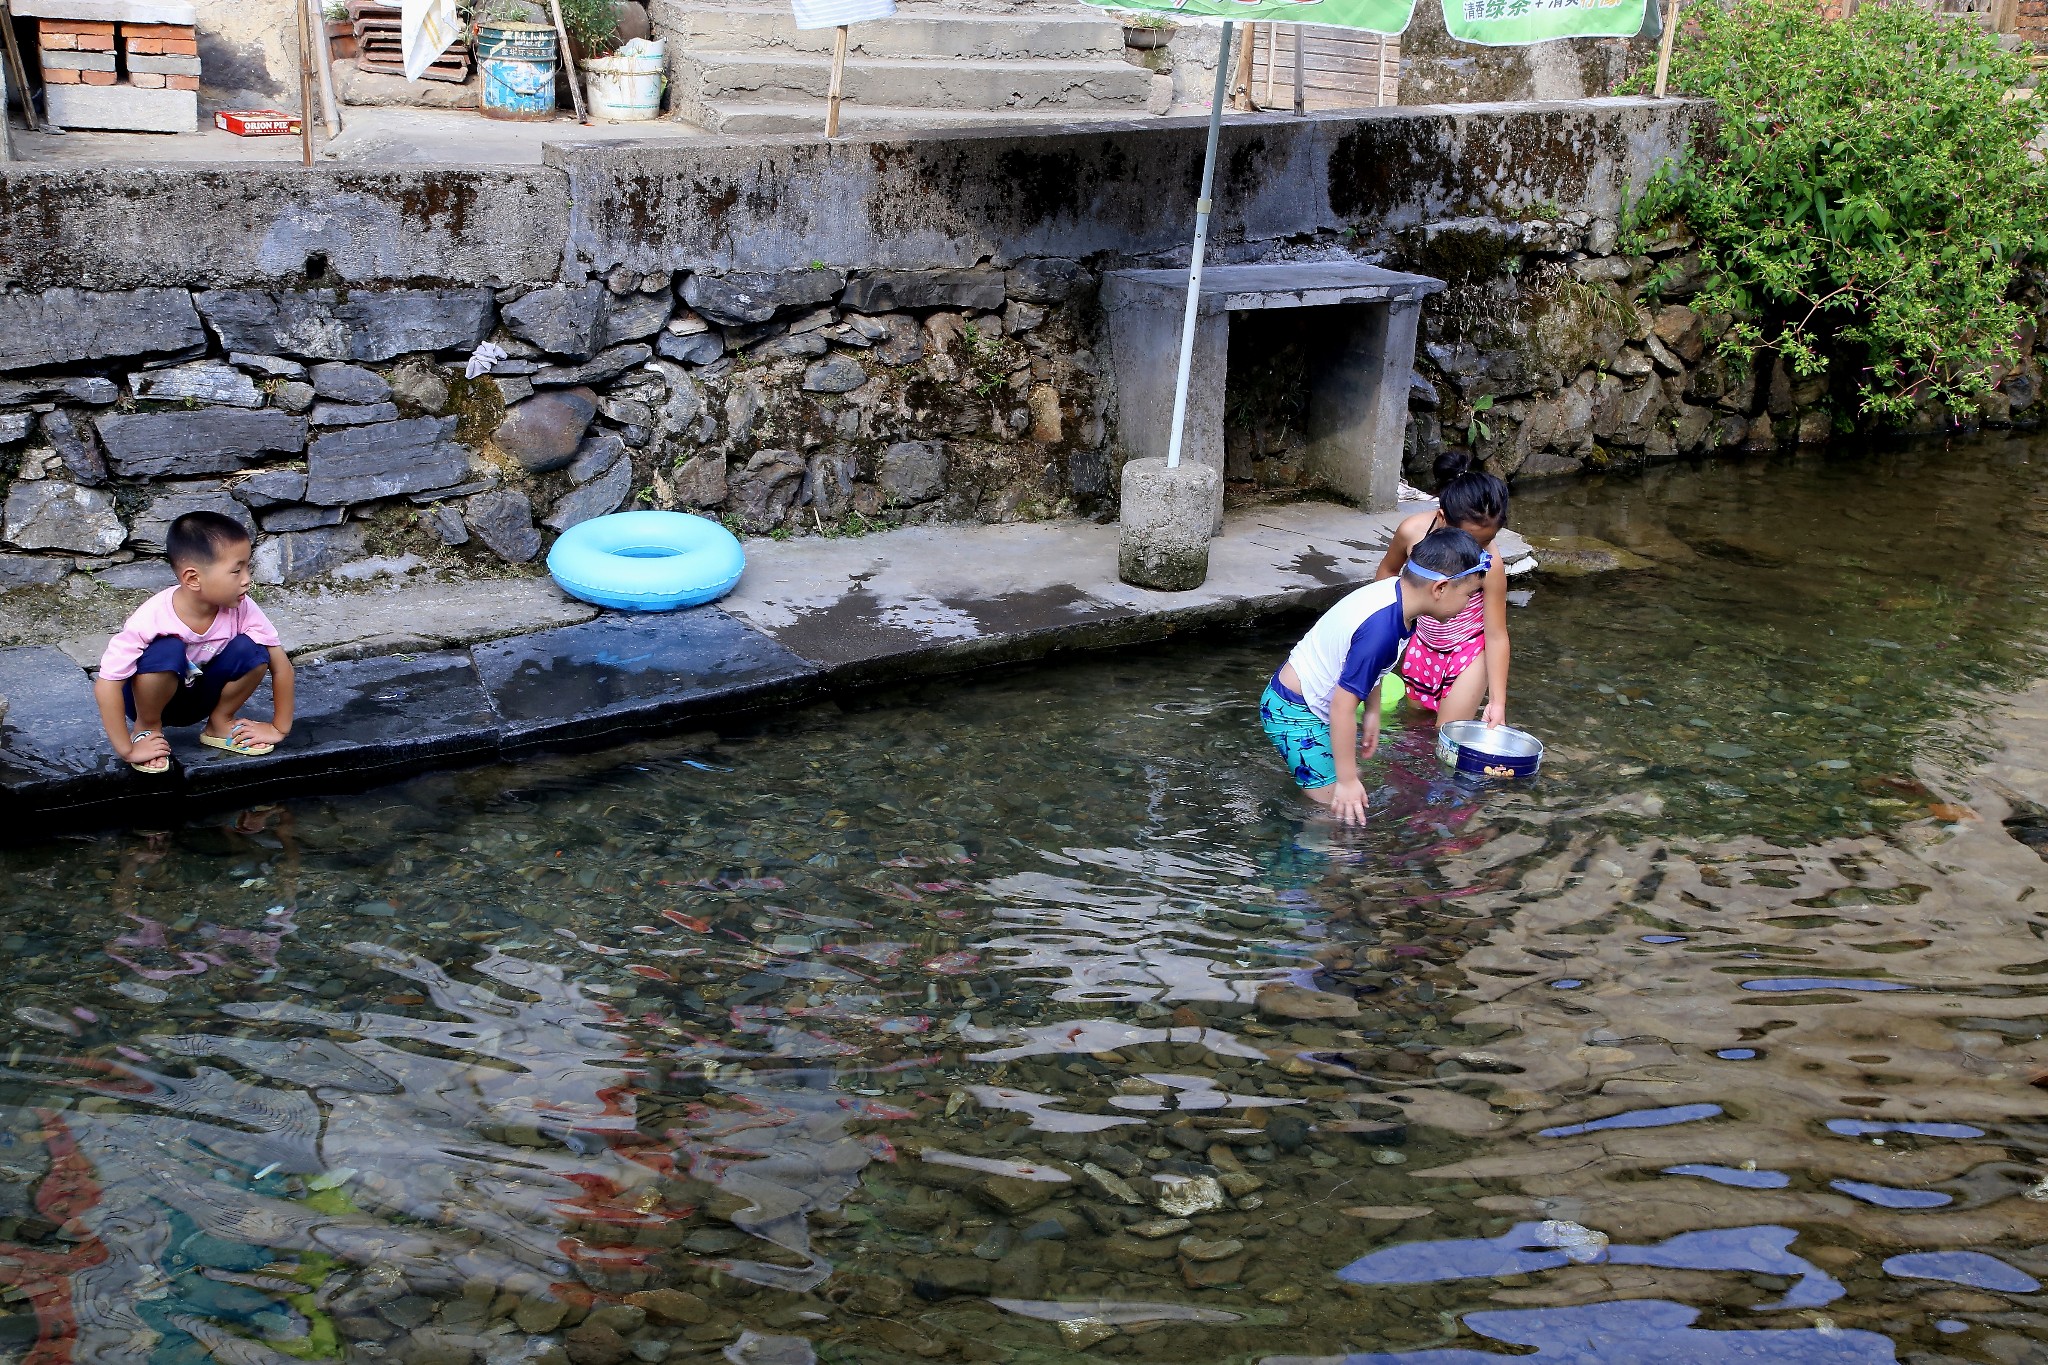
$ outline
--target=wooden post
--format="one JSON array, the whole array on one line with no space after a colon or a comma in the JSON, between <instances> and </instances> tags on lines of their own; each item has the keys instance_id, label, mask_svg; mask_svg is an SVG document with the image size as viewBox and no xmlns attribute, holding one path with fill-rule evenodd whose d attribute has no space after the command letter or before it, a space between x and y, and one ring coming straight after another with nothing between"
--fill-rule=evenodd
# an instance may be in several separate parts
<instances>
[{"instance_id":1,"label":"wooden post","mask_svg":"<svg viewBox=\"0 0 2048 1365\"><path fill-rule=\"evenodd\" d=\"M330 42L327 36L325 17L321 7L321 0L301 0L309 8L325 126L330 140L341 134L339 107L331 64Z\"/></svg>"},{"instance_id":2,"label":"wooden post","mask_svg":"<svg viewBox=\"0 0 2048 1365\"><path fill-rule=\"evenodd\" d=\"M13 17L7 0L0 0L0 41L4 41L5 55L9 70L9 81L16 89L24 110L25 122L30 132L43 131L34 108L32 90L28 83L26 69L18 43ZM0 119L4 119L4 106L0 106ZM57 131L53 124L49 131Z\"/></svg>"},{"instance_id":3,"label":"wooden post","mask_svg":"<svg viewBox=\"0 0 2048 1365\"><path fill-rule=\"evenodd\" d=\"M845 66L849 41L849 26L843 24L837 26L836 31L828 91L828 105L825 134L828 139L838 137Z\"/></svg>"},{"instance_id":4,"label":"wooden post","mask_svg":"<svg viewBox=\"0 0 2048 1365\"><path fill-rule=\"evenodd\" d=\"M1269 22L1265 25L1266 35L1267 76L1264 107L1269 109L1275 104L1278 58L1277 39L1280 28L1278 24Z\"/></svg>"},{"instance_id":5,"label":"wooden post","mask_svg":"<svg viewBox=\"0 0 2048 1365\"><path fill-rule=\"evenodd\" d=\"M312 85L313 55L307 5L302 3L296 6L298 22L299 49L298 53L301 126L302 160L304 167L310 169L314 163L313 140L313 125L316 118Z\"/></svg>"},{"instance_id":6,"label":"wooden post","mask_svg":"<svg viewBox=\"0 0 2048 1365\"><path fill-rule=\"evenodd\" d=\"M1303 46L1305 34L1304 27L1297 24L1294 28L1293 75L1293 92L1294 112L1297 117L1305 116L1305 62Z\"/></svg>"},{"instance_id":7,"label":"wooden post","mask_svg":"<svg viewBox=\"0 0 2048 1365\"><path fill-rule=\"evenodd\" d=\"M1658 60L1653 97L1661 99L1666 96L1668 77L1679 14L1679 0L1668 0L1664 16L1664 30L1660 37Z\"/></svg>"},{"instance_id":8,"label":"wooden post","mask_svg":"<svg viewBox=\"0 0 2048 1365\"><path fill-rule=\"evenodd\" d=\"M1386 56L1387 40L1386 35L1378 35L1377 66L1375 93L1375 107L1380 107L1384 105L1386 70Z\"/></svg>"},{"instance_id":9,"label":"wooden post","mask_svg":"<svg viewBox=\"0 0 2048 1365\"><path fill-rule=\"evenodd\" d=\"M558 0L549 0L549 7L554 27L557 33L561 61L567 64L568 82L576 115L580 124L589 125L592 121L586 111L585 101L568 34L561 12Z\"/></svg>"}]
</instances>

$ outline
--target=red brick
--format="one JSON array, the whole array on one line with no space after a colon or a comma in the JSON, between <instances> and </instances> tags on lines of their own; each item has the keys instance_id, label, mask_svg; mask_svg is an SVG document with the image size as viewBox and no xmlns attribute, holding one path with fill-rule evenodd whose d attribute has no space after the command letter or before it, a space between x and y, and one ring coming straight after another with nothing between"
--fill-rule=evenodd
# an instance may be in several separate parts
<instances>
[{"instance_id":1,"label":"red brick","mask_svg":"<svg viewBox=\"0 0 2048 1365\"><path fill-rule=\"evenodd\" d=\"M77 50L76 36L68 33L53 33L45 32L38 37L41 48L49 50Z\"/></svg>"},{"instance_id":2,"label":"red brick","mask_svg":"<svg viewBox=\"0 0 2048 1365\"><path fill-rule=\"evenodd\" d=\"M93 71L87 70L78 73L81 78L81 83L90 86L115 86L118 82L118 73L106 71Z\"/></svg>"},{"instance_id":3,"label":"red brick","mask_svg":"<svg viewBox=\"0 0 2048 1365\"><path fill-rule=\"evenodd\" d=\"M197 40L151 39L130 39L127 44L127 50L136 55L175 55L198 56Z\"/></svg>"},{"instance_id":4,"label":"red brick","mask_svg":"<svg viewBox=\"0 0 2048 1365\"><path fill-rule=\"evenodd\" d=\"M177 90L198 91L200 84L199 77L186 75L169 75L165 77L167 88Z\"/></svg>"},{"instance_id":5,"label":"red brick","mask_svg":"<svg viewBox=\"0 0 2048 1365\"><path fill-rule=\"evenodd\" d=\"M82 84L82 72L75 70L45 68L42 74L45 85L65 85Z\"/></svg>"},{"instance_id":6,"label":"red brick","mask_svg":"<svg viewBox=\"0 0 2048 1365\"><path fill-rule=\"evenodd\" d=\"M107 36L79 34L75 38L77 49L83 51L112 52L116 51L116 40Z\"/></svg>"},{"instance_id":7,"label":"red brick","mask_svg":"<svg viewBox=\"0 0 2048 1365\"><path fill-rule=\"evenodd\" d=\"M53 32L62 33L91 34L112 37L116 28L112 22L98 22L63 20L41 19L39 23L39 33L48 34Z\"/></svg>"},{"instance_id":8,"label":"red brick","mask_svg":"<svg viewBox=\"0 0 2048 1365\"><path fill-rule=\"evenodd\" d=\"M133 87L143 89L161 89L166 88L166 79L164 75L159 73L131 73L128 82Z\"/></svg>"},{"instance_id":9,"label":"red brick","mask_svg":"<svg viewBox=\"0 0 2048 1365\"><path fill-rule=\"evenodd\" d=\"M119 26L123 35L134 38L174 39L193 40L197 36L194 27L186 25L124 23Z\"/></svg>"}]
</instances>

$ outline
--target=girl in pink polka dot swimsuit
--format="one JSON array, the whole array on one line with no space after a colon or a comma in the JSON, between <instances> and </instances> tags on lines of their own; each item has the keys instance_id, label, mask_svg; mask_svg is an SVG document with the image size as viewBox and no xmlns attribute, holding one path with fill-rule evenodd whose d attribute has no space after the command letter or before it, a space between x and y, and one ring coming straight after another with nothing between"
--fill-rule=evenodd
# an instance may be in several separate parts
<instances>
[{"instance_id":1,"label":"girl in pink polka dot swimsuit","mask_svg":"<svg viewBox=\"0 0 2048 1365\"><path fill-rule=\"evenodd\" d=\"M1494 555L1482 589L1458 616L1445 620L1420 619L1397 667L1409 700L1444 721L1469 719L1481 715L1490 726L1505 725L1510 649L1506 620L1506 575L1501 555ZM1453 450L1437 460L1439 507L1403 519L1375 576L1381 580L1400 572L1415 544L1431 532L1448 526L1467 532L1486 550L1508 521L1509 492L1504 481L1478 467L1469 452Z\"/></svg>"}]
</instances>

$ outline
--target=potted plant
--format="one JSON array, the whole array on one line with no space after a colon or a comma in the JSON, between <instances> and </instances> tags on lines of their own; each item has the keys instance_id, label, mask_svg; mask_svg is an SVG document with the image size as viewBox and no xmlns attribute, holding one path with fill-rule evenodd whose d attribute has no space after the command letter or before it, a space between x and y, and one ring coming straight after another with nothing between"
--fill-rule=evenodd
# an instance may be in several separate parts
<instances>
[{"instance_id":1,"label":"potted plant","mask_svg":"<svg viewBox=\"0 0 2048 1365\"><path fill-rule=\"evenodd\" d=\"M1128 12L1124 15L1123 30L1125 46L1137 50L1150 50L1165 47L1178 27L1163 15L1146 13Z\"/></svg>"},{"instance_id":2,"label":"potted plant","mask_svg":"<svg viewBox=\"0 0 2048 1365\"><path fill-rule=\"evenodd\" d=\"M351 15L345 0L329 0L322 9L325 36L330 46L330 56L335 59L354 59L358 54L358 42Z\"/></svg>"},{"instance_id":3,"label":"potted plant","mask_svg":"<svg viewBox=\"0 0 2048 1365\"><path fill-rule=\"evenodd\" d=\"M664 44L650 38L645 9L634 0L560 0L565 25L583 77L587 104L592 116L612 121L642 121L658 118L666 84Z\"/></svg>"}]
</instances>

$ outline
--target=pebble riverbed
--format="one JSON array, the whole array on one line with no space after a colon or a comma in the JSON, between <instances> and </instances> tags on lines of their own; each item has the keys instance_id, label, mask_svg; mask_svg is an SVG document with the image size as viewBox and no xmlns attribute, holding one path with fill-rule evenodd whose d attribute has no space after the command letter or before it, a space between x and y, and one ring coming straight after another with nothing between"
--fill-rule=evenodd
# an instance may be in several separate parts
<instances>
[{"instance_id":1,"label":"pebble riverbed","mask_svg":"<svg viewBox=\"0 0 2048 1365\"><path fill-rule=\"evenodd\" d=\"M1571 1362L2020 1362L2048 1360L2048 1142L2044 992L2048 823L2048 507L2027 441L1678 467L1525 492L1515 526L1626 570L1519 580L1511 719L1551 741L1544 777L1514 790L1448 781L1413 718L1390 728L1365 831L1310 822L1257 728L1256 695L1299 625L840 701L704 733L1 853L0 1361L256 1365L344 1359L422 1365L1132 1360L1469 1364L1515 1353Z\"/></svg>"}]
</instances>

